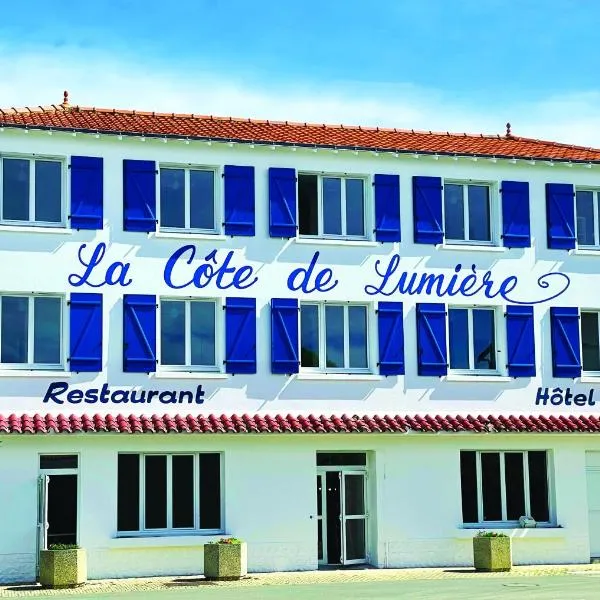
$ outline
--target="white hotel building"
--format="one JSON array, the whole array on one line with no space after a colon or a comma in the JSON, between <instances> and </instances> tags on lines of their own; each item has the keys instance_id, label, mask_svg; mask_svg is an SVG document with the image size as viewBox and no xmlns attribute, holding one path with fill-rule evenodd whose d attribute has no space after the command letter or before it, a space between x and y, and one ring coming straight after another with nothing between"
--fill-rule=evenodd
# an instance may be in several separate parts
<instances>
[{"instance_id":1,"label":"white hotel building","mask_svg":"<svg viewBox=\"0 0 600 600\"><path fill-rule=\"evenodd\" d=\"M59 106L0 110L0 582L35 580L38 549L57 542L77 543L88 551L89 578L202 573L203 544L227 534L247 541L249 571L317 569L319 565L369 564L378 567L472 565L471 539L477 530L503 530L513 538L514 563L585 563L600 555L600 419L600 150L504 135L468 135L275 122L76 107L65 102ZM535 519L536 528L519 527L522 515Z\"/></svg>"}]
</instances>

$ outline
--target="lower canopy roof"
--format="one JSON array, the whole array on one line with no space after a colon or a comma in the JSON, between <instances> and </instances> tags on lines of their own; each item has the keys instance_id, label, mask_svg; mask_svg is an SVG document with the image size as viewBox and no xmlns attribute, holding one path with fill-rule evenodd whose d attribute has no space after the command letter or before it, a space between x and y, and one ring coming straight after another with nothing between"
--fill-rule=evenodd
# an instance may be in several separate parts
<instances>
[{"instance_id":1,"label":"lower canopy roof","mask_svg":"<svg viewBox=\"0 0 600 600\"><path fill-rule=\"evenodd\" d=\"M160 416L116 415L40 415L12 414L8 416L0 414L0 434L79 433L300 433L396 433L419 432L427 433L446 432L498 433L505 432L567 433L571 432L600 433L600 417L592 415L485 416L397 415L352 416L276 415L167 415Z\"/></svg>"}]
</instances>

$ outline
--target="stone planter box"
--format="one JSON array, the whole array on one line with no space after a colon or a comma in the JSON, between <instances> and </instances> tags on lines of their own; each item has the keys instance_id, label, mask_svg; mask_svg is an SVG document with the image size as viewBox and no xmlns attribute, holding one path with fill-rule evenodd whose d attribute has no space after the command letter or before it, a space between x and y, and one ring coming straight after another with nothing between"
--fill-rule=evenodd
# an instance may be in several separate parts
<instances>
[{"instance_id":1,"label":"stone planter box","mask_svg":"<svg viewBox=\"0 0 600 600\"><path fill-rule=\"evenodd\" d=\"M245 542L237 544L224 544L220 543L204 545L204 576L207 580L220 581L237 580L247 574L247 546Z\"/></svg>"},{"instance_id":2,"label":"stone planter box","mask_svg":"<svg viewBox=\"0 0 600 600\"><path fill-rule=\"evenodd\" d=\"M510 571L512 567L511 537L473 537L473 544L474 566L477 571L493 572L506 571Z\"/></svg>"},{"instance_id":3,"label":"stone planter box","mask_svg":"<svg viewBox=\"0 0 600 600\"><path fill-rule=\"evenodd\" d=\"M40 566L39 581L42 586L52 588L63 588L76 587L84 584L87 580L87 562L86 551L82 549L63 549L59 550L44 550L40 551Z\"/></svg>"}]
</instances>

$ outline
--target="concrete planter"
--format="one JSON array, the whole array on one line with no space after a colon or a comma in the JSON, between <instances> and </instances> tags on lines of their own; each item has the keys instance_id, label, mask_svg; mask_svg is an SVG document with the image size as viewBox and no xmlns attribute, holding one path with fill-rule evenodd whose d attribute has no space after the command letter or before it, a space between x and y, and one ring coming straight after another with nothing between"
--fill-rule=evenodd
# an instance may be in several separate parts
<instances>
[{"instance_id":1,"label":"concrete planter","mask_svg":"<svg viewBox=\"0 0 600 600\"><path fill-rule=\"evenodd\" d=\"M247 546L245 542L237 544L226 544L220 543L204 545L204 575L206 579L217 581L237 580L247 574Z\"/></svg>"},{"instance_id":2,"label":"concrete planter","mask_svg":"<svg viewBox=\"0 0 600 600\"><path fill-rule=\"evenodd\" d=\"M474 566L477 571L495 572L502 571L510 571L512 567L512 562L511 541L510 537L473 537L473 544Z\"/></svg>"},{"instance_id":3,"label":"concrete planter","mask_svg":"<svg viewBox=\"0 0 600 600\"><path fill-rule=\"evenodd\" d=\"M87 562L86 551L82 549L63 549L59 550L44 550L40 551L40 569L39 578L41 586L52 588L66 588L79 586L84 584L87 580Z\"/></svg>"}]
</instances>

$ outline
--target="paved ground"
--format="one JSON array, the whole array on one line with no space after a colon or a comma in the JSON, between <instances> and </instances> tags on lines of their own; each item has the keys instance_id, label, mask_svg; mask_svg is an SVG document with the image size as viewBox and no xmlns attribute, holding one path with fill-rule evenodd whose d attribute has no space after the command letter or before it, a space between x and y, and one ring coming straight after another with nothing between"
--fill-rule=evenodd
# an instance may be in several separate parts
<instances>
[{"instance_id":1,"label":"paved ground","mask_svg":"<svg viewBox=\"0 0 600 600\"><path fill-rule=\"evenodd\" d=\"M517 567L510 573L487 574L477 573L470 569L409 569L385 570L367 569L344 571L327 571L296 573L253 574L239 582L212 583L204 581L202 577L183 577L94 581L81 588L61 591L43 590L34 586L20 585L0 587L0 598L33 598L40 597L119 600L261 600L297 598L304 600L321 599L325 597L329 600L385 600L389 599L484 600L600 600L600 565L574 565L567 566Z\"/></svg>"}]
</instances>

